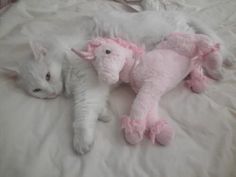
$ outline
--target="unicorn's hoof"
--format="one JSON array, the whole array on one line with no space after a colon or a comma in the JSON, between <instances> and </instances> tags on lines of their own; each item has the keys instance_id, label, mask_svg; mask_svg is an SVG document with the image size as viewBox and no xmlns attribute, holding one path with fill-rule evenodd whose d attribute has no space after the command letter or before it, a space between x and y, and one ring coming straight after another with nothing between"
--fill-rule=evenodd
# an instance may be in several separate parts
<instances>
[{"instance_id":1,"label":"unicorn's hoof","mask_svg":"<svg viewBox=\"0 0 236 177\"><path fill-rule=\"evenodd\" d=\"M155 143L155 142L164 146L168 145L168 143L169 145L174 136L174 131L172 127L164 120L159 120L161 121L158 121L155 125L151 127L149 132L149 136L152 142Z\"/></svg>"},{"instance_id":2,"label":"unicorn's hoof","mask_svg":"<svg viewBox=\"0 0 236 177\"><path fill-rule=\"evenodd\" d=\"M124 131L124 135L126 142L132 145L138 144L138 143L142 141L143 137L143 135L138 132L135 132L135 131L131 133L127 132Z\"/></svg>"},{"instance_id":3,"label":"unicorn's hoof","mask_svg":"<svg viewBox=\"0 0 236 177\"><path fill-rule=\"evenodd\" d=\"M192 92L197 93L201 93L205 91L207 87L207 83L206 80L198 81L188 81L187 79L186 84L186 85Z\"/></svg>"},{"instance_id":4,"label":"unicorn's hoof","mask_svg":"<svg viewBox=\"0 0 236 177\"><path fill-rule=\"evenodd\" d=\"M124 135L125 139L129 144L134 145L138 143L143 139L143 135L144 135L146 121L144 120L142 120L132 119L127 116L123 116L122 119L122 128L124 132Z\"/></svg>"},{"instance_id":5,"label":"unicorn's hoof","mask_svg":"<svg viewBox=\"0 0 236 177\"><path fill-rule=\"evenodd\" d=\"M165 146L169 144L170 144L171 140L173 139L174 133L173 129L169 126L167 126L163 128L160 133L156 135L156 141L160 144Z\"/></svg>"},{"instance_id":6,"label":"unicorn's hoof","mask_svg":"<svg viewBox=\"0 0 236 177\"><path fill-rule=\"evenodd\" d=\"M200 84L193 85L191 88L192 92L197 93L201 93L205 91L206 89L206 85L202 84L204 83L198 83Z\"/></svg>"}]
</instances>

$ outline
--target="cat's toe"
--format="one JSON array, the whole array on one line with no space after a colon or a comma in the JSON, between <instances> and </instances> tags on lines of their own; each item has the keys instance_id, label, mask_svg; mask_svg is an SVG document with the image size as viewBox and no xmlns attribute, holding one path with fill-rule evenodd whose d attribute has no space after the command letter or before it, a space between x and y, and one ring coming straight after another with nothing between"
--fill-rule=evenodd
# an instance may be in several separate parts
<instances>
[{"instance_id":1,"label":"cat's toe","mask_svg":"<svg viewBox=\"0 0 236 177\"><path fill-rule=\"evenodd\" d=\"M111 120L111 116L107 115L102 115L104 116L99 116L98 120L104 122L109 122Z\"/></svg>"},{"instance_id":2,"label":"cat's toe","mask_svg":"<svg viewBox=\"0 0 236 177\"><path fill-rule=\"evenodd\" d=\"M105 107L101 113L98 118L99 121L108 122L112 119L113 114L112 114L111 110L106 107Z\"/></svg>"},{"instance_id":3,"label":"cat's toe","mask_svg":"<svg viewBox=\"0 0 236 177\"><path fill-rule=\"evenodd\" d=\"M89 138L82 135L74 135L73 142L73 144L75 152L79 154L80 155L81 155L85 154L89 152L93 146L94 142L94 138Z\"/></svg>"}]
</instances>

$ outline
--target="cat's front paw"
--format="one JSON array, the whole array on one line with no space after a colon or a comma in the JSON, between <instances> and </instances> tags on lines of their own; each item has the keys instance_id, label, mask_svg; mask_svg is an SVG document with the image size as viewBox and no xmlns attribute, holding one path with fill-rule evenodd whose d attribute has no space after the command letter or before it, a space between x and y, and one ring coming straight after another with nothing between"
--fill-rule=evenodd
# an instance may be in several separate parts
<instances>
[{"instance_id":1,"label":"cat's front paw","mask_svg":"<svg viewBox=\"0 0 236 177\"><path fill-rule=\"evenodd\" d=\"M75 133L73 139L73 143L74 149L78 154L82 155L90 151L94 143L94 135L91 133L87 132L83 132L79 131L81 132L79 133L75 131Z\"/></svg>"}]
</instances>

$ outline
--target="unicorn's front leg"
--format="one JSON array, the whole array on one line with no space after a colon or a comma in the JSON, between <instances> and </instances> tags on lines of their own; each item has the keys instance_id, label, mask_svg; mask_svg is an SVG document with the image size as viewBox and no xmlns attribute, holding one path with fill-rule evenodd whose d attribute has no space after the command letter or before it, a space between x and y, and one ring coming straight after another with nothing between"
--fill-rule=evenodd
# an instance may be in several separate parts
<instances>
[{"instance_id":1,"label":"unicorn's front leg","mask_svg":"<svg viewBox=\"0 0 236 177\"><path fill-rule=\"evenodd\" d=\"M156 96L152 94L155 93L152 89L153 88L152 84L146 84L142 86L142 87L139 91L135 99L131 108L131 111L129 116L123 116L122 119L122 128L124 131L124 135L127 142L131 144L136 144L140 142L143 138L146 127L146 118L149 112L156 100L155 99Z\"/></svg>"},{"instance_id":2,"label":"unicorn's front leg","mask_svg":"<svg viewBox=\"0 0 236 177\"><path fill-rule=\"evenodd\" d=\"M163 145L168 145L171 141L173 137L174 133L173 129L169 123L164 119L160 118L159 111L159 99L157 99L155 104L154 104L152 108L148 114L147 118L148 122L147 127L147 134L148 138L152 141L153 144L156 143Z\"/></svg>"}]
</instances>

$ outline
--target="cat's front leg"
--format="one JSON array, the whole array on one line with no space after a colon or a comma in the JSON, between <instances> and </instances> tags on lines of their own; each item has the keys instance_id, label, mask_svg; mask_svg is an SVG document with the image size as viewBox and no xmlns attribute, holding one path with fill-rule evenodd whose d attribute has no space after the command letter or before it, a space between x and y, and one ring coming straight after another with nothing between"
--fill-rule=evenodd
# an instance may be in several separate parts
<instances>
[{"instance_id":1,"label":"cat's front leg","mask_svg":"<svg viewBox=\"0 0 236 177\"><path fill-rule=\"evenodd\" d=\"M90 151L94 143L96 126L96 123L100 114L101 114L103 110L106 105L107 95L108 97L109 89L106 87L101 85L97 82L93 80L91 80L87 78L82 82L78 82L75 86L73 90L74 110L74 120L73 127L74 131L73 144L75 151L80 154L84 154Z\"/></svg>"},{"instance_id":2,"label":"cat's front leg","mask_svg":"<svg viewBox=\"0 0 236 177\"><path fill-rule=\"evenodd\" d=\"M79 94L81 95L75 95L74 106L74 114L73 131L74 135L73 136L73 142L74 150L79 154L84 154L90 151L91 147L93 146L94 140L95 131L96 123L98 116L94 110L93 106L88 103L89 99L85 98L85 95Z\"/></svg>"},{"instance_id":3,"label":"cat's front leg","mask_svg":"<svg viewBox=\"0 0 236 177\"><path fill-rule=\"evenodd\" d=\"M90 126L81 125L80 127L76 122L74 122L73 127L74 132L73 141L73 145L75 152L81 155L86 153L90 151L94 143L94 137L95 125L96 119L94 122L93 120Z\"/></svg>"}]
</instances>

